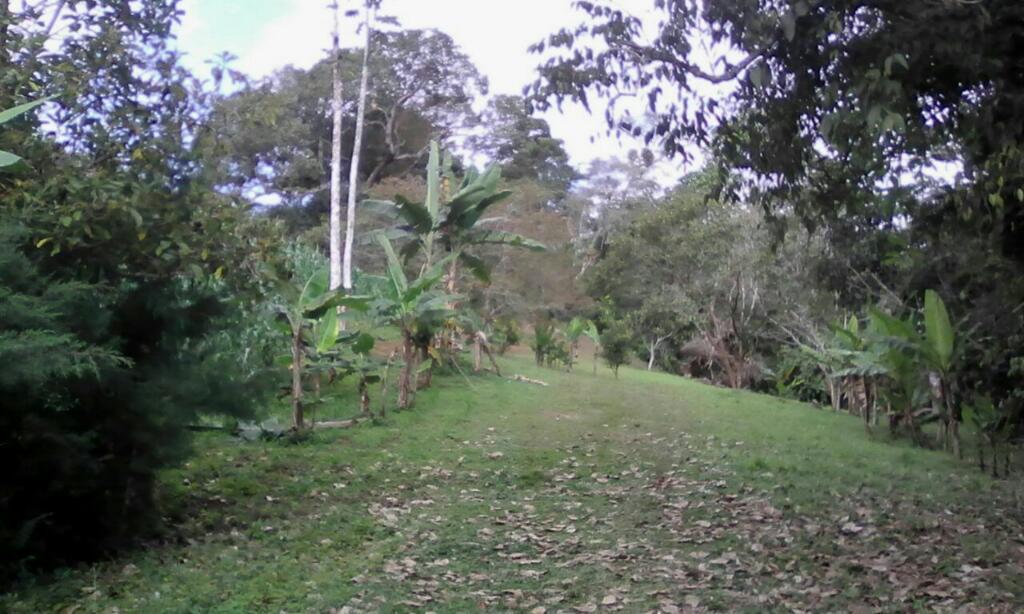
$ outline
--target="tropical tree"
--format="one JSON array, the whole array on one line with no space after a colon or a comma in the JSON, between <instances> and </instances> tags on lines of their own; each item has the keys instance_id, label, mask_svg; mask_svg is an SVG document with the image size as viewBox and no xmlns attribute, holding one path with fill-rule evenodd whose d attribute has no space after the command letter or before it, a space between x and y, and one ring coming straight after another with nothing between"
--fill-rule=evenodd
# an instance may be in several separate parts
<instances>
[{"instance_id":1,"label":"tropical tree","mask_svg":"<svg viewBox=\"0 0 1024 614\"><path fill-rule=\"evenodd\" d=\"M307 364L307 348L314 348L322 356L335 347L339 340L337 307L365 309L368 301L361 297L345 296L341 291L330 289L330 272L328 267L320 266L308 274L289 277L273 270L268 271L268 276L274 284L277 295L272 305L286 323L290 341L290 352L291 394L293 426L296 430L305 428L303 378ZM330 317L326 312L335 312Z\"/></svg>"},{"instance_id":2,"label":"tropical tree","mask_svg":"<svg viewBox=\"0 0 1024 614\"><path fill-rule=\"evenodd\" d=\"M579 341L586 331L588 321L579 317L574 317L566 327L564 332L566 339L569 343L569 366L570 371L577 360L579 352Z\"/></svg>"},{"instance_id":3,"label":"tropical tree","mask_svg":"<svg viewBox=\"0 0 1024 614\"><path fill-rule=\"evenodd\" d=\"M365 34L355 126L355 131L352 154L350 162L346 230L342 268L343 286L349 291L352 287L352 264L355 235L356 213L356 204L360 175L360 163L365 121L369 71L369 61L373 27L372 21L373 15L379 4L379 0L367 2L364 8L364 20L362 26Z\"/></svg>"},{"instance_id":4,"label":"tropical tree","mask_svg":"<svg viewBox=\"0 0 1024 614\"><path fill-rule=\"evenodd\" d=\"M924 324L924 334L922 346L922 355L928 370L928 378L935 408L940 414L941 430L939 435L944 446L951 450L958 457L962 456L959 432L959 424L962 420L960 408L954 396L952 372L956 339L955 332L945 305L938 293L929 289L925 294L923 314Z\"/></svg>"},{"instance_id":5,"label":"tropical tree","mask_svg":"<svg viewBox=\"0 0 1024 614\"><path fill-rule=\"evenodd\" d=\"M435 141L431 143L428 161L426 197L424 203L415 203L398 196L394 201L367 201L368 207L403 221L405 225L391 231L392 236L410 239L402 249L402 254L406 261L422 253L425 268L430 268L441 253L451 254L448 275L448 292L457 291L458 264L462 264L477 278L485 283L490 280L490 268L484 260L470 252L473 247L487 245L502 245L520 247L539 251L545 249L542 244L517 234L489 228L496 220L483 217L488 208L511 196L511 192L498 190L501 174L500 166L490 166L482 175L471 169L467 172L453 195L448 197L444 188L452 181L450 161L446 164L444 177L442 171L440 145Z\"/></svg>"},{"instance_id":6,"label":"tropical tree","mask_svg":"<svg viewBox=\"0 0 1024 614\"><path fill-rule=\"evenodd\" d=\"M452 256L447 257L435 263L411 281L407 278L400 260L387 236L380 234L376 238L386 254L388 265L385 277L369 277L367 281L375 287L375 297L371 305L374 314L399 329L402 340L403 367L399 376L399 408L409 408L413 403L417 386L416 377L419 361L417 349L423 336L432 337L437 323L448 317L453 312L449 306L456 297L434 290L444 275L444 268Z\"/></svg>"}]
</instances>

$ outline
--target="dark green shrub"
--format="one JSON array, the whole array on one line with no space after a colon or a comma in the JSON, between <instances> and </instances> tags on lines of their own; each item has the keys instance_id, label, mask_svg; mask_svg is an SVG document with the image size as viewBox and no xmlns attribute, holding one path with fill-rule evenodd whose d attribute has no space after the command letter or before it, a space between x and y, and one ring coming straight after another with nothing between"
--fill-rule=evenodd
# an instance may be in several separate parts
<instances>
[{"instance_id":1,"label":"dark green shrub","mask_svg":"<svg viewBox=\"0 0 1024 614\"><path fill-rule=\"evenodd\" d=\"M114 286L103 286L47 277L18 248L20 233L0 225L0 392L0 467L0 579L21 570L70 563L99 556L125 545L158 525L154 488L157 470L180 461L189 446L188 426L204 414L248 416L254 391L236 376L231 354L220 351L207 333L226 310L214 287L177 280L154 280L148 283L123 281Z\"/></svg>"},{"instance_id":2,"label":"dark green shrub","mask_svg":"<svg viewBox=\"0 0 1024 614\"><path fill-rule=\"evenodd\" d=\"M619 367L629 362L635 341L633 332L628 323L622 320L612 321L601 334L601 354L617 379Z\"/></svg>"}]
</instances>

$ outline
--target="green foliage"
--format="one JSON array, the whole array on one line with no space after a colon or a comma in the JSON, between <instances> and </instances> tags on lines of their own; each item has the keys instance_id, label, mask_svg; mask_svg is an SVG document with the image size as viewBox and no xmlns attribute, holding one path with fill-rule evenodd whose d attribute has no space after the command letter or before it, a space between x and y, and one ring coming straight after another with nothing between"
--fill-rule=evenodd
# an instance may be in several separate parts
<instances>
[{"instance_id":1,"label":"green foliage","mask_svg":"<svg viewBox=\"0 0 1024 614\"><path fill-rule=\"evenodd\" d=\"M607 364L613 371L618 378L618 369L629 362L631 358L635 341L634 332L628 322L624 320L611 321L600 335L601 354Z\"/></svg>"},{"instance_id":2,"label":"green foliage","mask_svg":"<svg viewBox=\"0 0 1024 614\"><path fill-rule=\"evenodd\" d=\"M209 416L251 417L266 388L260 362L247 359L239 339L258 283L258 264L275 246L258 220L212 189L202 166L208 143L203 128L210 100L199 82L179 65L180 54L168 44L178 4L172 0L146 0L129 10L117 3L67 2L47 6L44 20L37 5L0 3L0 108L11 108L5 119L55 93L44 118L24 115L0 129L0 145L25 159L17 174L0 174L3 269L0 319L6 376L0 379L5 408L0 417L0 460L6 468L0 487L0 575L81 561L132 543L160 524L153 486L157 472L182 462L191 440L188 427ZM60 25L59 36L50 37L40 30L51 19ZM8 232L14 218L24 231Z\"/></svg>"},{"instance_id":3,"label":"green foliage","mask_svg":"<svg viewBox=\"0 0 1024 614\"><path fill-rule=\"evenodd\" d=\"M533 327L533 339L530 344L530 346L534 353L535 361L538 366L544 365L557 344L555 324L552 321L542 318L535 321Z\"/></svg>"},{"instance_id":4,"label":"green foliage","mask_svg":"<svg viewBox=\"0 0 1024 614\"><path fill-rule=\"evenodd\" d=\"M441 187L442 177L440 145L435 141L431 141L426 177L427 187L424 203L414 203L397 196L394 201L367 201L363 206L376 212L386 214L403 221L406 225L391 232L410 240L402 250L406 261L422 252L428 267L434 263L436 249L442 249L460 262L478 279L487 284L490 280L490 268L485 261L469 252L474 246L493 245L505 245L543 251L544 245L517 234L484 227L488 222L483 216L487 209L509 197L511 192L498 190L502 168L493 165L481 174L469 168L454 194L442 201ZM451 178L447 173L443 179L450 182Z\"/></svg>"},{"instance_id":5,"label":"green foliage","mask_svg":"<svg viewBox=\"0 0 1024 614\"><path fill-rule=\"evenodd\" d=\"M26 103L4 111L0 112L0 126L46 102L46 99ZM6 151L0 150L0 169L17 165L22 161L22 157Z\"/></svg>"},{"instance_id":6,"label":"green foliage","mask_svg":"<svg viewBox=\"0 0 1024 614\"><path fill-rule=\"evenodd\" d=\"M521 338L521 330L518 321L510 317L501 317L496 320L492 328L492 341L495 345L499 355L504 355L507 350L520 342Z\"/></svg>"},{"instance_id":7,"label":"green foliage","mask_svg":"<svg viewBox=\"0 0 1024 614\"><path fill-rule=\"evenodd\" d=\"M26 236L6 223L0 226L0 358L5 366L0 377L0 393L6 398L0 420L0 461L7 469L0 480L0 552L0 575L6 576L18 568L34 568L91 557L126 544L158 522L153 489L156 471L180 461L188 448L188 427L204 415L250 416L261 386L238 373L236 354L219 352L216 341L204 332L223 315L223 303L215 289L179 282L142 286L125 282L112 286L60 280L44 275L18 247Z\"/></svg>"},{"instance_id":8,"label":"green foliage","mask_svg":"<svg viewBox=\"0 0 1024 614\"><path fill-rule=\"evenodd\" d=\"M944 303L935 291L928 289L925 294L924 316L925 332L929 357L936 368L943 372L948 372L952 364L955 340L953 327Z\"/></svg>"},{"instance_id":9,"label":"green foliage","mask_svg":"<svg viewBox=\"0 0 1024 614\"><path fill-rule=\"evenodd\" d=\"M494 163L502 166L504 176L509 179L532 178L552 187L559 194L564 194L579 176L569 163L569 159L560 140L552 138L547 120L530 116L525 100L518 96L500 95L493 98L485 112L482 124L487 130L484 134L470 139L469 146L486 155Z\"/></svg>"}]
</instances>

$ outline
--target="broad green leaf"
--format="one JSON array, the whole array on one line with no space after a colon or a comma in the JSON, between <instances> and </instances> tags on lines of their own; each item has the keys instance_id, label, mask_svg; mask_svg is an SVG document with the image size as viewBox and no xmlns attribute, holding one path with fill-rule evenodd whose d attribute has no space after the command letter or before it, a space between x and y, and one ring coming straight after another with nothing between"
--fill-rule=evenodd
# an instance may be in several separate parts
<instances>
[{"instance_id":1,"label":"broad green leaf","mask_svg":"<svg viewBox=\"0 0 1024 614\"><path fill-rule=\"evenodd\" d=\"M19 105L10 109L0 112L0 125L4 124L17 117L41 105L50 100L50 98L45 98L43 99Z\"/></svg>"},{"instance_id":2,"label":"broad green leaf","mask_svg":"<svg viewBox=\"0 0 1024 614\"><path fill-rule=\"evenodd\" d=\"M21 157L14 154L6 151L0 150L0 168L10 167L15 165L22 161Z\"/></svg>"},{"instance_id":3,"label":"broad green leaf","mask_svg":"<svg viewBox=\"0 0 1024 614\"><path fill-rule=\"evenodd\" d=\"M485 284L491 284L490 268L484 260L466 252L460 252L459 259L472 274L478 280Z\"/></svg>"},{"instance_id":4,"label":"broad green leaf","mask_svg":"<svg viewBox=\"0 0 1024 614\"><path fill-rule=\"evenodd\" d=\"M436 224L437 216L430 212L428 206L410 201L400 196L396 196L396 200L395 211L400 219L413 228L419 234L429 237Z\"/></svg>"},{"instance_id":5,"label":"broad green leaf","mask_svg":"<svg viewBox=\"0 0 1024 614\"><path fill-rule=\"evenodd\" d=\"M336 345L338 338L338 315L336 309L328 309L320 319L317 324L318 334L316 341L316 349L318 353L324 353L330 350Z\"/></svg>"},{"instance_id":6,"label":"broad green leaf","mask_svg":"<svg viewBox=\"0 0 1024 614\"><path fill-rule=\"evenodd\" d=\"M301 308L305 308L305 305L314 303L317 299L325 294L329 288L329 270L325 267L319 267L307 280L304 285L299 297Z\"/></svg>"},{"instance_id":7,"label":"broad green leaf","mask_svg":"<svg viewBox=\"0 0 1024 614\"><path fill-rule=\"evenodd\" d=\"M471 244L498 244L518 247L522 247L536 251L544 251L548 248L541 243L514 233L496 230L479 230L469 234L467 242Z\"/></svg>"},{"instance_id":8,"label":"broad green leaf","mask_svg":"<svg viewBox=\"0 0 1024 614\"><path fill-rule=\"evenodd\" d=\"M378 242L384 250L387 257L389 280L396 291L396 295L400 297L405 294L408 287L408 281L401 264L397 256L389 239L383 235L377 235Z\"/></svg>"},{"instance_id":9,"label":"broad green leaf","mask_svg":"<svg viewBox=\"0 0 1024 614\"><path fill-rule=\"evenodd\" d=\"M947 310L942 300L937 293L932 290L927 290L925 294L925 306L924 311L926 340L937 361L937 366L941 371L946 371L951 367L954 345L954 333Z\"/></svg>"}]
</instances>

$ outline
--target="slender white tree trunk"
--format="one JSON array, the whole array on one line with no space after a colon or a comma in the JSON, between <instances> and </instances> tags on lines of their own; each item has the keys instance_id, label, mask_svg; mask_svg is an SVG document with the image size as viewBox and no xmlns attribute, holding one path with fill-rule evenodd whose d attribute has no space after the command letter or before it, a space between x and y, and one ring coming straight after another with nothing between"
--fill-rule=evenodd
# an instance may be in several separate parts
<instances>
[{"instance_id":1,"label":"slender white tree trunk","mask_svg":"<svg viewBox=\"0 0 1024 614\"><path fill-rule=\"evenodd\" d=\"M346 230L343 260L343 287L347 290L352 290L352 277L353 249L356 217L355 213L358 188L359 172L366 100L368 85L368 62L371 39L371 7L367 6L365 10L364 25L366 35L362 63L360 87L357 110L353 150L350 167Z\"/></svg>"},{"instance_id":2,"label":"slender white tree trunk","mask_svg":"<svg viewBox=\"0 0 1024 614\"><path fill-rule=\"evenodd\" d=\"M340 72L340 37L339 8L337 0L332 5L334 16L333 44L332 48L334 57L332 72L332 106L333 122L330 194L329 238L330 250L330 289L336 289L342 285L342 249L340 229L341 225L341 170L342 124L343 111L342 106L343 87Z\"/></svg>"},{"instance_id":3,"label":"slender white tree trunk","mask_svg":"<svg viewBox=\"0 0 1024 614\"><path fill-rule=\"evenodd\" d=\"M650 344L649 359L647 367L647 371L652 371L654 365L656 353L657 345L653 338Z\"/></svg>"}]
</instances>

